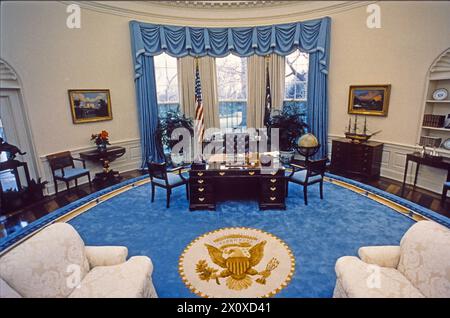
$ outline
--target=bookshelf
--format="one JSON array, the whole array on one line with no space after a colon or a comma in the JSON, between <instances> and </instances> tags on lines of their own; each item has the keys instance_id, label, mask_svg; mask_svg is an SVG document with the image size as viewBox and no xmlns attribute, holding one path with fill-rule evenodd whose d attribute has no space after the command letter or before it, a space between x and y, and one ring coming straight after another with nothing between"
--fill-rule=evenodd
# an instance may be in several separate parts
<instances>
[{"instance_id":1,"label":"bookshelf","mask_svg":"<svg viewBox=\"0 0 450 318\"><path fill-rule=\"evenodd\" d=\"M434 91L439 88L445 88L450 93L450 49L446 49L433 63L427 75L426 87L422 111L420 119L418 135L417 140L417 144L421 144L424 139L438 143L440 138L440 146L446 140L450 138L450 129L444 127L450 118L450 95L444 100L434 100L432 96ZM441 147L435 149L441 154L445 156L450 156L450 151Z\"/></svg>"}]
</instances>

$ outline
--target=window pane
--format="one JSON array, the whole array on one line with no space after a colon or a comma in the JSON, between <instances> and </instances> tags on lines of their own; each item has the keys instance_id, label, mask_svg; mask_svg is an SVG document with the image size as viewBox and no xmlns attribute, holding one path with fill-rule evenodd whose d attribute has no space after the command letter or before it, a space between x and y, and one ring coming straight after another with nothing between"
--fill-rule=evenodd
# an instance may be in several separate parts
<instances>
[{"instance_id":1,"label":"window pane","mask_svg":"<svg viewBox=\"0 0 450 318\"><path fill-rule=\"evenodd\" d=\"M247 59L236 56L230 54L226 57L222 58L216 58L217 78L219 105L220 128L229 128L229 129L246 127L247 84Z\"/></svg>"},{"instance_id":2,"label":"window pane","mask_svg":"<svg viewBox=\"0 0 450 318\"><path fill-rule=\"evenodd\" d=\"M167 110L174 110L178 109L179 103L178 83L177 74L177 62L176 58L170 56L164 53L154 57L155 72L157 91L157 98L159 109L160 116L163 116Z\"/></svg>"},{"instance_id":3,"label":"window pane","mask_svg":"<svg viewBox=\"0 0 450 318\"><path fill-rule=\"evenodd\" d=\"M286 57L285 76L285 100L307 100L307 82L308 78L309 56L307 53L303 53L297 50L292 53Z\"/></svg>"}]
</instances>

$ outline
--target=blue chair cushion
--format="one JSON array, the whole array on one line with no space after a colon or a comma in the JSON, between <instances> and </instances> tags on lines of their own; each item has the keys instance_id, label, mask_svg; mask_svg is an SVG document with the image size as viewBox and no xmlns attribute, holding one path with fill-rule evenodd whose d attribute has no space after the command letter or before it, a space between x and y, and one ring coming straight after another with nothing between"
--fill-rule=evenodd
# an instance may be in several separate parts
<instances>
[{"instance_id":1,"label":"blue chair cushion","mask_svg":"<svg viewBox=\"0 0 450 318\"><path fill-rule=\"evenodd\" d=\"M298 182L305 183L306 176L307 172L307 170L300 170L302 171L295 172L289 179L295 182ZM320 176L322 175L318 175L310 177L309 176L308 183L316 182L314 181L320 181L322 177ZM289 177L289 174L288 175Z\"/></svg>"},{"instance_id":2,"label":"blue chair cushion","mask_svg":"<svg viewBox=\"0 0 450 318\"><path fill-rule=\"evenodd\" d=\"M183 184L185 181L181 178L179 174L169 173L167 175L169 185L171 186L175 186ZM166 185L164 180L154 178L153 181L156 185L157 184L165 186ZM188 178L188 174L186 173L182 173L183 177L187 180Z\"/></svg>"},{"instance_id":3,"label":"blue chair cushion","mask_svg":"<svg viewBox=\"0 0 450 318\"><path fill-rule=\"evenodd\" d=\"M450 189L450 181L448 181L444 183L445 188L446 187L449 187Z\"/></svg>"},{"instance_id":4,"label":"blue chair cushion","mask_svg":"<svg viewBox=\"0 0 450 318\"><path fill-rule=\"evenodd\" d=\"M59 168L56 172L55 170L55 176L60 178L67 179L68 179L82 175L87 173L89 170L82 168L64 168L64 176L63 176L61 171Z\"/></svg>"}]
</instances>

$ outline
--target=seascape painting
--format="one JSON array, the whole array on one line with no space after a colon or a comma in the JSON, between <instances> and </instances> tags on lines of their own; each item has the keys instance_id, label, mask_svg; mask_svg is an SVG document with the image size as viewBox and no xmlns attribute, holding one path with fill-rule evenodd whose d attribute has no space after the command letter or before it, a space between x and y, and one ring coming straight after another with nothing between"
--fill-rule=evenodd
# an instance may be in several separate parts
<instances>
[{"instance_id":1,"label":"seascape painting","mask_svg":"<svg viewBox=\"0 0 450 318\"><path fill-rule=\"evenodd\" d=\"M349 101L348 114L359 114L370 115L387 116L389 101L390 89L390 85L374 85L370 86L350 86L349 97Z\"/></svg>"}]
</instances>

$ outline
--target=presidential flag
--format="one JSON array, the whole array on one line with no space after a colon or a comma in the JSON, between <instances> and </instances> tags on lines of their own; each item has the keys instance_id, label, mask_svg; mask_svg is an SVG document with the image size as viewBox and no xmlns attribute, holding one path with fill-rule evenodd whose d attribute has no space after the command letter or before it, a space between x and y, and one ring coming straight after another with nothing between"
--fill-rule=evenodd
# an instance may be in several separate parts
<instances>
[{"instance_id":1,"label":"presidential flag","mask_svg":"<svg viewBox=\"0 0 450 318\"><path fill-rule=\"evenodd\" d=\"M266 96L265 101L264 120L264 124L267 128L270 122L270 115L272 106L271 99L270 76L269 78L269 64L267 60L266 65Z\"/></svg>"}]
</instances>

